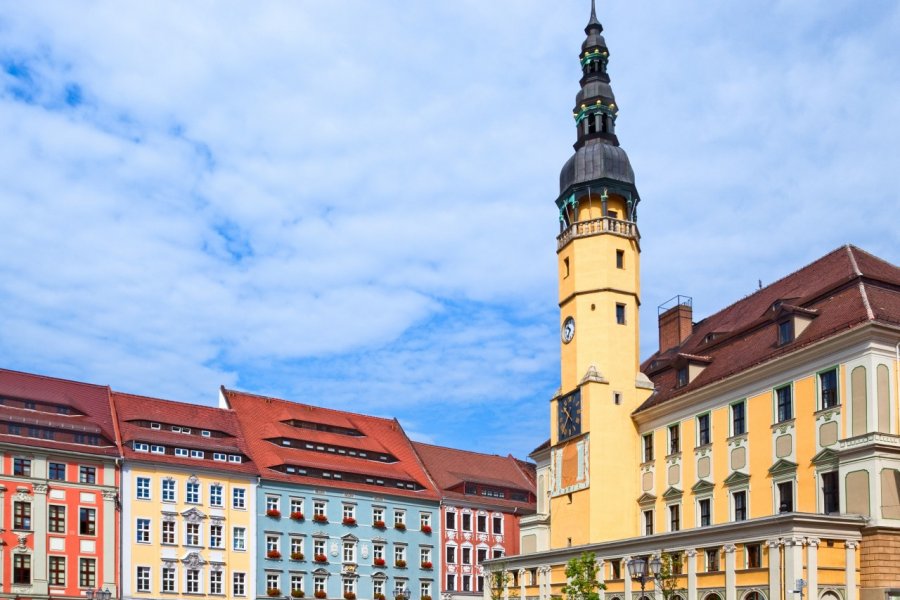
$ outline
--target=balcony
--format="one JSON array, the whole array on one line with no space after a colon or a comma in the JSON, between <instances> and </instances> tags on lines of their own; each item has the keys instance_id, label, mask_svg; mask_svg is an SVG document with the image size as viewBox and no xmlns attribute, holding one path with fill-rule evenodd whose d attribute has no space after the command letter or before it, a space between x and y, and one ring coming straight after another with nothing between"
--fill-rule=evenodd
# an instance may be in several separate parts
<instances>
[{"instance_id":1,"label":"balcony","mask_svg":"<svg viewBox=\"0 0 900 600\"><path fill-rule=\"evenodd\" d=\"M839 441L839 450L852 452L867 451L879 449L894 452L900 451L900 436L891 434L876 432L867 433Z\"/></svg>"},{"instance_id":2,"label":"balcony","mask_svg":"<svg viewBox=\"0 0 900 600\"><path fill-rule=\"evenodd\" d=\"M583 237L587 237L606 233L637 240L641 239L635 222L607 217L601 217L595 219L573 223L557 237L557 249L561 249L574 239Z\"/></svg>"}]
</instances>

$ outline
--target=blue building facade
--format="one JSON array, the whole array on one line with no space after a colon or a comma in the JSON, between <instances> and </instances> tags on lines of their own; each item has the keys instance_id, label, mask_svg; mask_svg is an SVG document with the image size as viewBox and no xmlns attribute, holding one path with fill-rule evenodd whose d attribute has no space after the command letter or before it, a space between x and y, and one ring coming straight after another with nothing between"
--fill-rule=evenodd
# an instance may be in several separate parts
<instances>
[{"instance_id":1,"label":"blue building facade","mask_svg":"<svg viewBox=\"0 0 900 600\"><path fill-rule=\"evenodd\" d=\"M257 598L338 598L368 600L394 600L398 588L405 590L409 600L429 600L439 593L441 577L439 503L431 499L418 500L404 496L379 495L348 489L290 484L278 481L262 481L257 490Z\"/></svg>"}]
</instances>

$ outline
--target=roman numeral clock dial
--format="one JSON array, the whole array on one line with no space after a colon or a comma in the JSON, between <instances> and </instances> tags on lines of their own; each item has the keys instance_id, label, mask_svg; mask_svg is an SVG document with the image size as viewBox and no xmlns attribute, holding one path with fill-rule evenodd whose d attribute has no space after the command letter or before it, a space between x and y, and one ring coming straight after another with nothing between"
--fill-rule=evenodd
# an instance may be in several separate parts
<instances>
[{"instance_id":1,"label":"roman numeral clock dial","mask_svg":"<svg viewBox=\"0 0 900 600\"><path fill-rule=\"evenodd\" d=\"M581 406L580 389L558 400L558 439L561 441L581 434Z\"/></svg>"}]
</instances>

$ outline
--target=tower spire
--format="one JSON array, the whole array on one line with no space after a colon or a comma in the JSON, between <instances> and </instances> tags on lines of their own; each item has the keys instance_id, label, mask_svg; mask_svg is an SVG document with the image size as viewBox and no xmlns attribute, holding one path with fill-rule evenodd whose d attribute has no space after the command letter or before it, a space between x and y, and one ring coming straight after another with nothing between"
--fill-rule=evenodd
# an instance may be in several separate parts
<instances>
[{"instance_id":1,"label":"tower spire","mask_svg":"<svg viewBox=\"0 0 900 600\"><path fill-rule=\"evenodd\" d=\"M602 26L597 18L596 11L595 0L591 0L591 13L590 18L588 24L585 29L586 33L588 33L590 28L594 27L598 27L602 32Z\"/></svg>"}]
</instances>

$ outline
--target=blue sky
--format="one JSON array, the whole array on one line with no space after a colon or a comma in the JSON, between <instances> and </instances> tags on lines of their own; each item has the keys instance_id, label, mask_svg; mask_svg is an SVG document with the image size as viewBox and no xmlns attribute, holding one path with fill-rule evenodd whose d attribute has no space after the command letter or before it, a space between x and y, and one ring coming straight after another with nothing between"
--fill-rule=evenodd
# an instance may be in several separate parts
<instances>
[{"instance_id":1,"label":"blue sky","mask_svg":"<svg viewBox=\"0 0 900 600\"><path fill-rule=\"evenodd\" d=\"M213 405L219 384L349 410L397 416L412 437L441 444L523 456L548 436L548 400L558 386L558 319L555 301L558 174L575 141L571 112L579 76L577 56L589 10L589 1L459 0L441 2L285 1L281 2L3 2L0 22L0 366L107 384L124 391ZM598 10L611 52L610 72L621 111L616 132L631 158L642 199L643 352L654 351L656 306L677 293L692 296L699 319L847 242L894 262L900 262L897 216L900 205L900 4L886 0L639 3L601 0Z\"/></svg>"}]
</instances>

